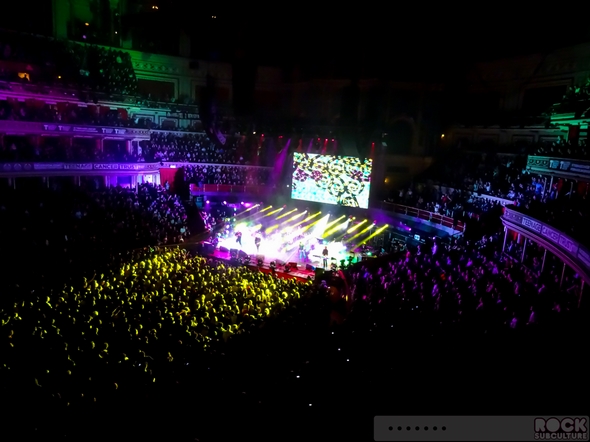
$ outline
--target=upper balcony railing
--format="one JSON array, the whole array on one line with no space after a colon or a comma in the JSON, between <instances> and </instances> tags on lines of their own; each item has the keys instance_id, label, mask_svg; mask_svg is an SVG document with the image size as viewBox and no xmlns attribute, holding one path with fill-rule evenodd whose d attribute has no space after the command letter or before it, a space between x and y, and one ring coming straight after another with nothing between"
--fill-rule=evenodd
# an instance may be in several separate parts
<instances>
[{"instance_id":1,"label":"upper balcony railing","mask_svg":"<svg viewBox=\"0 0 590 442\"><path fill-rule=\"evenodd\" d=\"M524 235L544 247L567 264L579 274L588 283L590 283L590 251L583 245L549 225L536 219L514 210L514 208L506 208L502 217L502 221L505 226Z\"/></svg>"},{"instance_id":2,"label":"upper balcony railing","mask_svg":"<svg viewBox=\"0 0 590 442\"><path fill-rule=\"evenodd\" d=\"M52 123L50 124L46 123L19 121L0 120L0 133L4 133L8 135L60 135L83 136L114 137L124 139L142 140L140 139L150 140L150 129L131 127L109 127L99 126L77 125Z\"/></svg>"},{"instance_id":3,"label":"upper balcony railing","mask_svg":"<svg viewBox=\"0 0 590 442\"><path fill-rule=\"evenodd\" d=\"M462 233L465 231L465 224L461 221L456 221L452 218L436 213L412 207L383 201L384 202L377 203L374 207L379 209L413 217L452 229Z\"/></svg>"},{"instance_id":4,"label":"upper balcony railing","mask_svg":"<svg viewBox=\"0 0 590 442\"><path fill-rule=\"evenodd\" d=\"M186 166L227 167L247 169L258 169L262 170L271 168L267 167L246 165L228 164L204 163L158 162L156 163L124 163L118 162L114 163L86 162L46 162L42 163L34 162L16 162L12 163L0 163L0 176L16 177L23 176L60 175L85 174L90 173L96 175L96 172L119 175L130 174L139 174L147 172L158 172L162 168L180 168Z\"/></svg>"}]
</instances>

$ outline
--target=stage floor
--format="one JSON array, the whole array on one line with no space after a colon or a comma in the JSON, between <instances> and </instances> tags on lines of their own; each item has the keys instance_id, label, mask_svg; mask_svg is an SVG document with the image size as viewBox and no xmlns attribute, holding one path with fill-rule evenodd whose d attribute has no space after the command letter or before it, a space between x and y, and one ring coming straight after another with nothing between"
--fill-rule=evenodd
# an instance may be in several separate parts
<instances>
[{"instance_id":1,"label":"stage floor","mask_svg":"<svg viewBox=\"0 0 590 442\"><path fill-rule=\"evenodd\" d=\"M315 275L315 271L306 269L306 263L298 262L298 269L291 269L289 273L286 273L283 266L280 266L275 269L277 276L285 278L285 277L296 278L302 280L306 280L309 278L314 279ZM262 266L258 268L256 261L256 257L255 255L251 257L251 259L249 267L254 269L257 268L265 273L271 271L270 266L270 262L280 260L280 258L276 258L266 256ZM218 248L208 256L227 261L231 260L230 252L221 251ZM297 262L296 259L290 262Z\"/></svg>"}]
</instances>

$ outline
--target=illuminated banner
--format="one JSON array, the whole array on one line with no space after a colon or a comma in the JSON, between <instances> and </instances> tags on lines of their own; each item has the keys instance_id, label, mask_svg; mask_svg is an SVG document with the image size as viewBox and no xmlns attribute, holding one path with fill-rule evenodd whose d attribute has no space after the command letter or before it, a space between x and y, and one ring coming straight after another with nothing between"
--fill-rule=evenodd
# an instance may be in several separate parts
<instances>
[{"instance_id":1,"label":"illuminated banner","mask_svg":"<svg viewBox=\"0 0 590 442\"><path fill-rule=\"evenodd\" d=\"M549 162L549 168L555 170L560 170L587 176L590 177L590 162L574 161L561 160L555 159L551 159Z\"/></svg>"},{"instance_id":2,"label":"illuminated banner","mask_svg":"<svg viewBox=\"0 0 590 442\"><path fill-rule=\"evenodd\" d=\"M42 128L46 131L63 132L85 133L96 134L105 134L124 135L128 133L127 129L109 128L87 127L50 124L44 124Z\"/></svg>"},{"instance_id":3,"label":"illuminated banner","mask_svg":"<svg viewBox=\"0 0 590 442\"><path fill-rule=\"evenodd\" d=\"M506 208L503 217L506 220L522 226L535 233L539 234L539 236L560 249L572 258L576 258L590 269L590 253L586 247L554 228L539 221L526 217L523 214L512 209Z\"/></svg>"},{"instance_id":4,"label":"illuminated banner","mask_svg":"<svg viewBox=\"0 0 590 442\"><path fill-rule=\"evenodd\" d=\"M119 164L107 163L105 164L94 164L93 167L96 170L118 170L119 168Z\"/></svg>"},{"instance_id":5,"label":"illuminated banner","mask_svg":"<svg viewBox=\"0 0 590 442\"><path fill-rule=\"evenodd\" d=\"M44 130L49 131L69 132L72 129L71 126L53 125L49 125L45 124L47 125L43 125Z\"/></svg>"},{"instance_id":6,"label":"illuminated banner","mask_svg":"<svg viewBox=\"0 0 590 442\"><path fill-rule=\"evenodd\" d=\"M33 169L33 165L28 163L8 163L2 165L2 170L6 172L14 172L25 171L29 171Z\"/></svg>"},{"instance_id":7,"label":"illuminated banner","mask_svg":"<svg viewBox=\"0 0 590 442\"><path fill-rule=\"evenodd\" d=\"M102 133L105 134L109 134L124 135L128 132L127 131L126 129L106 128L101 128Z\"/></svg>"},{"instance_id":8,"label":"illuminated banner","mask_svg":"<svg viewBox=\"0 0 590 442\"><path fill-rule=\"evenodd\" d=\"M64 164L64 169L69 170L92 170L94 165L90 164L72 163L74 164Z\"/></svg>"},{"instance_id":9,"label":"illuminated banner","mask_svg":"<svg viewBox=\"0 0 590 442\"><path fill-rule=\"evenodd\" d=\"M98 128L90 127L73 127L73 131L75 132L82 133L98 133L99 131L99 129Z\"/></svg>"},{"instance_id":10,"label":"illuminated banner","mask_svg":"<svg viewBox=\"0 0 590 442\"><path fill-rule=\"evenodd\" d=\"M35 163L34 165L34 169L37 170L59 170L64 169L64 163Z\"/></svg>"}]
</instances>

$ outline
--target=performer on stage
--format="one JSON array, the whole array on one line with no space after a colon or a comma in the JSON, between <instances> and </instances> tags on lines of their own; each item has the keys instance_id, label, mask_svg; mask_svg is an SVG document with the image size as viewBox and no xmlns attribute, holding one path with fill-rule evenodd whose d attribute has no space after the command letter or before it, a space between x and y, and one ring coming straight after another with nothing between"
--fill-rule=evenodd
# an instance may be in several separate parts
<instances>
[{"instance_id":1,"label":"performer on stage","mask_svg":"<svg viewBox=\"0 0 590 442\"><path fill-rule=\"evenodd\" d=\"M240 232L236 232L236 244L237 242L240 246L241 248L242 244L242 233Z\"/></svg>"},{"instance_id":2,"label":"performer on stage","mask_svg":"<svg viewBox=\"0 0 590 442\"><path fill-rule=\"evenodd\" d=\"M261 242L261 239L259 235L258 234L255 238L255 243L257 250L258 253L259 251L260 246Z\"/></svg>"},{"instance_id":3,"label":"performer on stage","mask_svg":"<svg viewBox=\"0 0 590 442\"><path fill-rule=\"evenodd\" d=\"M306 256L305 247L302 241L299 244L299 256L300 260L304 261L306 260Z\"/></svg>"},{"instance_id":4,"label":"performer on stage","mask_svg":"<svg viewBox=\"0 0 590 442\"><path fill-rule=\"evenodd\" d=\"M326 245L322 253L323 259L323 265L324 269L328 269L328 259L329 251L327 247Z\"/></svg>"}]
</instances>

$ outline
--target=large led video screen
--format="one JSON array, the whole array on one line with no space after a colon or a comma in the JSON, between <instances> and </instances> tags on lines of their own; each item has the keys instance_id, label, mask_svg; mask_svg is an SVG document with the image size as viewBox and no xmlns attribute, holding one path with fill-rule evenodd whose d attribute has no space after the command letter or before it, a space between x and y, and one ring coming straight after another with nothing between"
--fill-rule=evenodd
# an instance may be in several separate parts
<instances>
[{"instance_id":1,"label":"large led video screen","mask_svg":"<svg viewBox=\"0 0 590 442\"><path fill-rule=\"evenodd\" d=\"M310 201L350 207L368 208L372 170L372 160L351 157L304 153L294 152L291 199Z\"/></svg>"}]
</instances>

